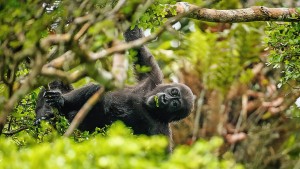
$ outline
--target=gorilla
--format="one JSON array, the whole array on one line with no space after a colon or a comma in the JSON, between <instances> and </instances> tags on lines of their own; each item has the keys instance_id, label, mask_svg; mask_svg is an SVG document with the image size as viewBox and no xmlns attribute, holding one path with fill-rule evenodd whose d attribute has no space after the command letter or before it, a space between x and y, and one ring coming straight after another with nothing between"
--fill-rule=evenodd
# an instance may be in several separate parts
<instances>
[{"instance_id":1,"label":"gorilla","mask_svg":"<svg viewBox=\"0 0 300 169\"><path fill-rule=\"evenodd\" d=\"M94 131L96 127L101 128L111 124L116 121L119 120L132 129L134 134L157 135L159 134L168 136L170 140L171 138L170 122L181 120L189 115L193 108L193 94L190 88L183 84L177 83L167 84L163 84L163 75L156 61L145 45L143 45L134 49L137 53L136 59L134 64L138 82L136 86L126 88L115 91L106 92L97 102L87 115L78 128L85 131ZM100 85L91 84L81 88L64 93L57 90L49 90L45 92L43 98L46 104L59 109L71 122L76 114L84 104L96 91L100 89ZM143 31L136 26L133 30L127 30L124 34L125 40L129 42L143 37ZM136 66L146 66L152 69L148 72L141 72L137 71Z\"/></svg>"}]
</instances>

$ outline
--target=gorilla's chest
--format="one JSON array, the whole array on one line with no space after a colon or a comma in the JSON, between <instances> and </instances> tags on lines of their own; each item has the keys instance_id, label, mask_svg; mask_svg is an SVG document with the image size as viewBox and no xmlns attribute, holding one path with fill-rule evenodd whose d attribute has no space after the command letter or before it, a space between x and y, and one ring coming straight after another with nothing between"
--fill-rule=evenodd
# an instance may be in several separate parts
<instances>
[{"instance_id":1,"label":"gorilla's chest","mask_svg":"<svg viewBox=\"0 0 300 169\"><path fill-rule=\"evenodd\" d=\"M141 134L152 135L157 133L161 133L159 130L163 129L164 131L167 126L165 125L161 126L157 121L158 120L153 119L150 115L151 112L149 112L143 107L141 99L137 95L133 98L131 98L135 95L131 95L123 94L117 93L119 94L115 94L107 95L104 102L104 111L105 117L109 117L109 123L112 123L116 121L121 121L126 124L125 125L129 127L133 130L134 134Z\"/></svg>"},{"instance_id":2,"label":"gorilla's chest","mask_svg":"<svg viewBox=\"0 0 300 169\"><path fill-rule=\"evenodd\" d=\"M149 118L147 114L140 109L137 109L134 105L128 104L122 104L118 103L120 104L112 104L108 107L107 108L105 114L109 114L110 119L109 119L111 123L115 122L116 121L121 121L126 124L125 125L129 127L133 130L134 134L143 134L150 135L151 131L149 130L155 126L153 120Z\"/></svg>"}]
</instances>

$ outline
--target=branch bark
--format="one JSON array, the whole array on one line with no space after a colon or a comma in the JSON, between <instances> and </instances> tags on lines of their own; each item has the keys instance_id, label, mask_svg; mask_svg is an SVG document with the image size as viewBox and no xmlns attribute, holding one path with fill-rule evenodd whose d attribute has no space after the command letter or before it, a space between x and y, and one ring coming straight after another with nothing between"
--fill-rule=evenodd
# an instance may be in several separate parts
<instances>
[{"instance_id":1,"label":"branch bark","mask_svg":"<svg viewBox=\"0 0 300 169\"><path fill-rule=\"evenodd\" d=\"M240 22L266 21L276 21L293 22L300 21L300 13L294 8L270 8L262 6L254 6L249 8L241 9L221 10L202 8L198 6L183 2L180 2L175 5L177 13L178 14L190 13L186 17L199 20L211 22L225 22L229 23Z\"/></svg>"}]
</instances>

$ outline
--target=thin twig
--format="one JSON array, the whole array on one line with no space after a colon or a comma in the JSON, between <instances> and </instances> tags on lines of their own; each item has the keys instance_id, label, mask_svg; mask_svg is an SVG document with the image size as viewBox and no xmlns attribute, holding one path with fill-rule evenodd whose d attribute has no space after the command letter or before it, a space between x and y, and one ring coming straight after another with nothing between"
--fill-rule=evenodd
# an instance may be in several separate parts
<instances>
[{"instance_id":1,"label":"thin twig","mask_svg":"<svg viewBox=\"0 0 300 169\"><path fill-rule=\"evenodd\" d=\"M200 121L199 123L201 116L201 112L203 104L204 104L205 90L203 89L200 94L199 98L197 102L197 106L196 115L194 122L194 126L192 139L193 143L197 138L197 134L199 130L199 125Z\"/></svg>"},{"instance_id":2,"label":"thin twig","mask_svg":"<svg viewBox=\"0 0 300 169\"><path fill-rule=\"evenodd\" d=\"M243 94L242 97L242 109L239 115L238 121L235 128L234 134L237 134L239 132L242 125L242 122L247 120L247 110L248 98L247 94ZM235 144L232 144L231 146L231 150L233 150Z\"/></svg>"},{"instance_id":3,"label":"thin twig","mask_svg":"<svg viewBox=\"0 0 300 169\"><path fill-rule=\"evenodd\" d=\"M72 83L76 81L81 78L85 77L87 75L87 71L85 70L78 70L71 73L70 72L66 72L62 70L56 69L51 67L47 68L43 67L42 72L41 70L41 75L51 77L57 77L66 81L69 83Z\"/></svg>"},{"instance_id":4,"label":"thin twig","mask_svg":"<svg viewBox=\"0 0 300 169\"><path fill-rule=\"evenodd\" d=\"M20 132L29 128L29 126L23 126L19 128L18 129L6 132L2 133L7 136L11 136Z\"/></svg>"},{"instance_id":5,"label":"thin twig","mask_svg":"<svg viewBox=\"0 0 300 169\"><path fill-rule=\"evenodd\" d=\"M115 6L111 11L107 13L105 17L109 17L113 15L120 10L123 5L125 4L126 0L119 0L117 4Z\"/></svg>"},{"instance_id":6,"label":"thin twig","mask_svg":"<svg viewBox=\"0 0 300 169\"><path fill-rule=\"evenodd\" d=\"M50 35L45 38L44 38L40 40L40 44L42 48L47 49L53 44L56 44L62 42L67 42L71 40L71 34L67 33L65 34L60 34Z\"/></svg>"},{"instance_id":7,"label":"thin twig","mask_svg":"<svg viewBox=\"0 0 300 169\"><path fill-rule=\"evenodd\" d=\"M84 35L85 32L86 34L86 31L90 28L91 24L92 23L88 22L86 23L81 27L80 31L77 32L79 33L76 33L75 37L74 35L74 40L76 41L80 40L78 39Z\"/></svg>"},{"instance_id":8,"label":"thin twig","mask_svg":"<svg viewBox=\"0 0 300 169\"><path fill-rule=\"evenodd\" d=\"M62 68L66 63L67 65L67 61L73 61L75 58L75 53L70 50L69 50L60 56L54 59L49 63L45 64L43 67L43 69L48 67L52 67L58 69Z\"/></svg>"}]
</instances>

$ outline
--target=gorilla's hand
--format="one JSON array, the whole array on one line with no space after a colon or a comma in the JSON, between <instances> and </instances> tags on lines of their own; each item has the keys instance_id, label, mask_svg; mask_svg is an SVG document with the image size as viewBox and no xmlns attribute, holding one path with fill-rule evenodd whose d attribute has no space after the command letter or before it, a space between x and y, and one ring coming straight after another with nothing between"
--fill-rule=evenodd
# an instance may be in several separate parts
<instances>
[{"instance_id":1,"label":"gorilla's hand","mask_svg":"<svg viewBox=\"0 0 300 169\"><path fill-rule=\"evenodd\" d=\"M64 105L64 99L61 92L59 91L53 90L49 90L51 91L46 91L44 95L45 100L47 104L53 107L60 108L62 108Z\"/></svg>"}]
</instances>

